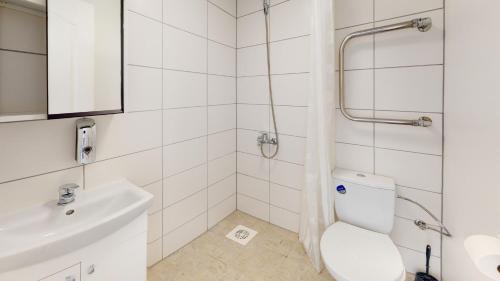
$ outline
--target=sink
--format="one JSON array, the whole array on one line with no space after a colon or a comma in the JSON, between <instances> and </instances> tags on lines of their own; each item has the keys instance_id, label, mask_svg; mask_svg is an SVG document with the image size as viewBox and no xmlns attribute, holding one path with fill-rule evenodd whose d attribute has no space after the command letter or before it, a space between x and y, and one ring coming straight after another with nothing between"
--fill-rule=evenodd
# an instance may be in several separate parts
<instances>
[{"instance_id":1,"label":"sink","mask_svg":"<svg viewBox=\"0 0 500 281\"><path fill-rule=\"evenodd\" d=\"M0 218L0 273L31 265L40 262L74 251L97 241L116 231L129 223L146 211L152 203L153 196L140 188L125 180L120 180L86 191L78 192L75 202L65 206L57 206L57 200L52 201L17 212Z\"/></svg>"}]
</instances>

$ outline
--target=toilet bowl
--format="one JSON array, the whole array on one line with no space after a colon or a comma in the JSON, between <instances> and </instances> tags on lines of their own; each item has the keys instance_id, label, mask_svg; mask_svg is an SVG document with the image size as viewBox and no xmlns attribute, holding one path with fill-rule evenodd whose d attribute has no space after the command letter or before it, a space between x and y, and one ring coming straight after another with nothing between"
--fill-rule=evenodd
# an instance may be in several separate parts
<instances>
[{"instance_id":1,"label":"toilet bowl","mask_svg":"<svg viewBox=\"0 0 500 281\"><path fill-rule=\"evenodd\" d=\"M342 222L337 222L328 228L322 237L320 246L324 263L327 269L334 278L338 281L404 281L406 273L403 265L401 256L393 242L387 235L367 230Z\"/></svg>"},{"instance_id":2,"label":"toilet bowl","mask_svg":"<svg viewBox=\"0 0 500 281\"><path fill-rule=\"evenodd\" d=\"M335 210L339 221L327 228L321 239L320 248L322 257L327 270L338 281L405 281L406 273L401 256L397 248L389 236L393 226L395 202L395 182L390 178L340 169L334 171Z\"/></svg>"}]
</instances>

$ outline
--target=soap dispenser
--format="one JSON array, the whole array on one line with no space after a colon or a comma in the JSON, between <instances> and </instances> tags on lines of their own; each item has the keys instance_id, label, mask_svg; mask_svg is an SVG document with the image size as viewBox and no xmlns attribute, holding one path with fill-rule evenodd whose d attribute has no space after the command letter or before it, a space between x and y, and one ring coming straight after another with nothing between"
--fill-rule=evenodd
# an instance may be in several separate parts
<instances>
[{"instance_id":1,"label":"soap dispenser","mask_svg":"<svg viewBox=\"0 0 500 281\"><path fill-rule=\"evenodd\" d=\"M76 141L77 139L76 148L76 161L80 164L87 164L95 162L96 154L96 125L94 119L85 118L76 120Z\"/></svg>"}]
</instances>

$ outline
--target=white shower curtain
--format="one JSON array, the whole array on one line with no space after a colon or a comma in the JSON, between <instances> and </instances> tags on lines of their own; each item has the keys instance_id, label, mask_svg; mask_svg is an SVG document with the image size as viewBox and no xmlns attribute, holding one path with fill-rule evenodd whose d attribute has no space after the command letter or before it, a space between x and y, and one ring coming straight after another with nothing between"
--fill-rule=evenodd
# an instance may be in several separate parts
<instances>
[{"instance_id":1,"label":"white shower curtain","mask_svg":"<svg viewBox=\"0 0 500 281\"><path fill-rule=\"evenodd\" d=\"M305 184L302 192L301 215L299 237L314 267L320 272L323 268L319 244L323 230L334 222L334 204L331 189L332 184L331 171L333 167L334 151L334 112L335 108L334 97L335 54L333 8L333 0L310 0L311 28L310 52L311 58L311 74L310 93L308 99L308 121L305 168Z\"/></svg>"}]
</instances>

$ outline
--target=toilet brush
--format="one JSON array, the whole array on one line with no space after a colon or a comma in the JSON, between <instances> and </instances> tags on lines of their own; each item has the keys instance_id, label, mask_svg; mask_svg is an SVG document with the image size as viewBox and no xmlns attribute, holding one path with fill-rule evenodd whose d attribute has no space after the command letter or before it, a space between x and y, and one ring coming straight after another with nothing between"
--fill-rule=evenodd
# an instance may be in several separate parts
<instances>
[{"instance_id":1,"label":"toilet brush","mask_svg":"<svg viewBox=\"0 0 500 281\"><path fill-rule=\"evenodd\" d=\"M431 254L431 246L429 245L427 245L426 250L426 272L419 272L416 274L415 281L437 281L437 279L429 274L429 262Z\"/></svg>"}]
</instances>

